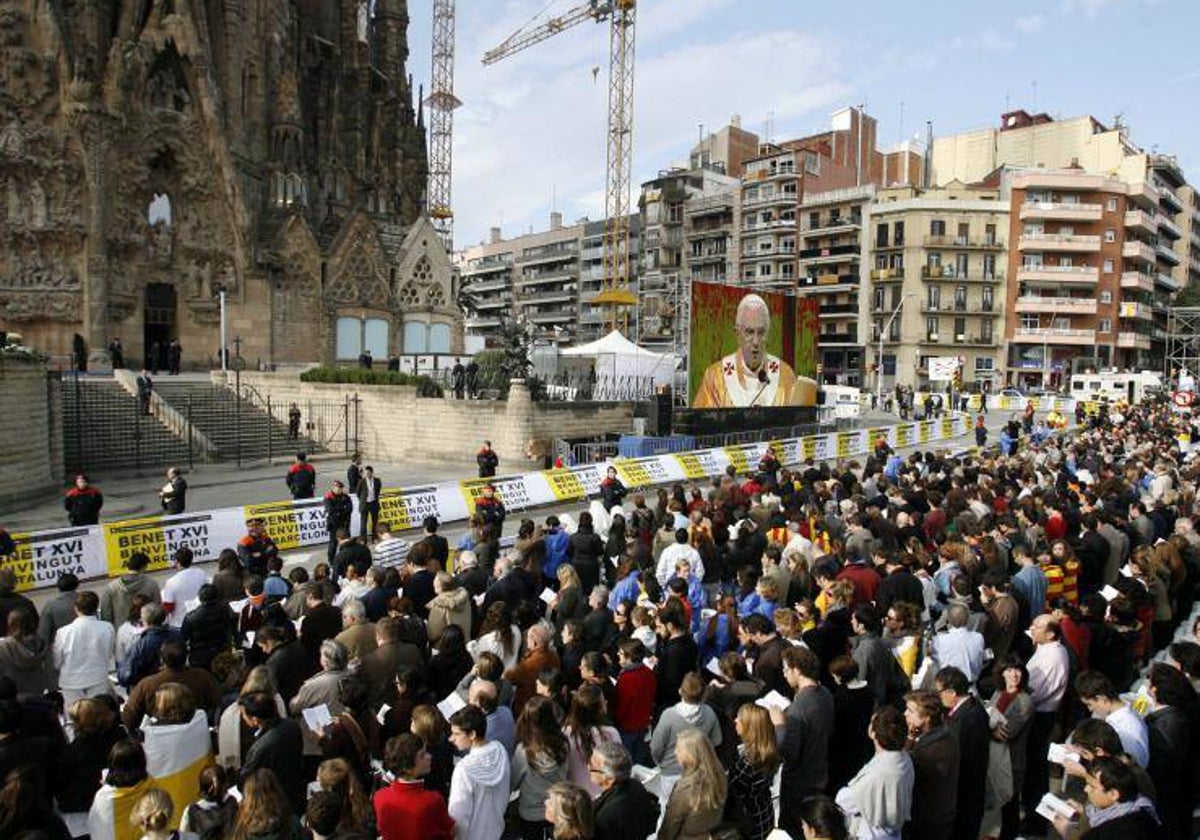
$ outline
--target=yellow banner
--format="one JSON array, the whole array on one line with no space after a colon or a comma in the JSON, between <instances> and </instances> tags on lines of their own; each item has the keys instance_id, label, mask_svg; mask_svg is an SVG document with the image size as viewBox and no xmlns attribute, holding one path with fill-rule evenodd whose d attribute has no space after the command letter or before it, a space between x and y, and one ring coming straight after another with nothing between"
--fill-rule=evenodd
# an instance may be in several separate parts
<instances>
[{"instance_id":1,"label":"yellow banner","mask_svg":"<svg viewBox=\"0 0 1200 840\"><path fill-rule=\"evenodd\" d=\"M500 499L507 509L517 509L528 507L531 502L529 491L524 476L509 476L511 477L474 479L461 481L460 486L467 503L469 515L474 516L477 501L482 495L485 487L490 484L494 487L496 497Z\"/></svg>"},{"instance_id":2,"label":"yellow banner","mask_svg":"<svg viewBox=\"0 0 1200 840\"><path fill-rule=\"evenodd\" d=\"M724 447L724 451L739 475L746 474L751 471L751 466L745 450L736 446Z\"/></svg>"},{"instance_id":3,"label":"yellow banner","mask_svg":"<svg viewBox=\"0 0 1200 840\"><path fill-rule=\"evenodd\" d=\"M837 434L836 453L839 458L849 456L851 452L854 433L850 432L841 432Z\"/></svg>"},{"instance_id":4,"label":"yellow banner","mask_svg":"<svg viewBox=\"0 0 1200 840\"><path fill-rule=\"evenodd\" d=\"M817 441L816 437L806 437L801 439L801 456L803 460L816 457Z\"/></svg>"},{"instance_id":5,"label":"yellow banner","mask_svg":"<svg viewBox=\"0 0 1200 840\"><path fill-rule=\"evenodd\" d=\"M684 454L678 454L674 456L683 469L686 477L690 481L697 480L701 480L709 476L698 458L694 454L688 453Z\"/></svg>"},{"instance_id":6,"label":"yellow banner","mask_svg":"<svg viewBox=\"0 0 1200 840\"><path fill-rule=\"evenodd\" d=\"M301 547L300 532L295 505L291 500L244 506L244 515L247 521L258 518L264 520L264 529L281 551L291 550Z\"/></svg>"},{"instance_id":7,"label":"yellow banner","mask_svg":"<svg viewBox=\"0 0 1200 840\"><path fill-rule=\"evenodd\" d=\"M954 436L954 419L949 417L943 417L941 423L941 434L943 438L949 438Z\"/></svg>"},{"instance_id":8,"label":"yellow banner","mask_svg":"<svg viewBox=\"0 0 1200 840\"><path fill-rule=\"evenodd\" d=\"M896 447L901 448L908 447L911 443L911 426L908 424L902 424L895 427L896 433Z\"/></svg>"},{"instance_id":9,"label":"yellow banner","mask_svg":"<svg viewBox=\"0 0 1200 840\"><path fill-rule=\"evenodd\" d=\"M568 469L547 470L543 474L557 501L565 501L581 499L587 495L583 483L577 475Z\"/></svg>"},{"instance_id":10,"label":"yellow banner","mask_svg":"<svg viewBox=\"0 0 1200 840\"><path fill-rule=\"evenodd\" d=\"M919 437L920 443L929 443L933 436L932 421L923 421L918 424Z\"/></svg>"}]
</instances>

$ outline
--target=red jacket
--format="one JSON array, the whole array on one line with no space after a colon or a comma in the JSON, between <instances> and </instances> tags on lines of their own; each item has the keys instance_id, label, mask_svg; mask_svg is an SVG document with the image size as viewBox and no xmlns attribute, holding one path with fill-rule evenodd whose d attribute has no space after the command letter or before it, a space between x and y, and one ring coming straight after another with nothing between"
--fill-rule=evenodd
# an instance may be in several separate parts
<instances>
[{"instance_id":1,"label":"red jacket","mask_svg":"<svg viewBox=\"0 0 1200 840\"><path fill-rule=\"evenodd\" d=\"M873 602L881 581L879 574L872 568L864 564L862 565L852 563L843 568L837 575L837 580L848 580L853 584L854 590L853 599L854 605Z\"/></svg>"},{"instance_id":2,"label":"red jacket","mask_svg":"<svg viewBox=\"0 0 1200 840\"><path fill-rule=\"evenodd\" d=\"M455 833L455 822L449 815L446 803L440 793L426 790L422 781L408 782L399 780L373 794L373 801L379 835L385 840L453 840Z\"/></svg>"},{"instance_id":3,"label":"red jacket","mask_svg":"<svg viewBox=\"0 0 1200 840\"><path fill-rule=\"evenodd\" d=\"M657 687L656 676L651 669L643 665L638 667L624 670L618 675L613 713L614 722L619 731L631 733L642 733L648 728L652 714Z\"/></svg>"}]
</instances>

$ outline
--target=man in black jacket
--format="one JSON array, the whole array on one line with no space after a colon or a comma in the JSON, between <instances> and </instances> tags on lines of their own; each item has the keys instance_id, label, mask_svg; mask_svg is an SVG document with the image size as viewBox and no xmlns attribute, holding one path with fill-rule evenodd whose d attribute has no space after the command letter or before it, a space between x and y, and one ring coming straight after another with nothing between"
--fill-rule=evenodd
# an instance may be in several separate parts
<instances>
[{"instance_id":1,"label":"man in black jacket","mask_svg":"<svg viewBox=\"0 0 1200 840\"><path fill-rule=\"evenodd\" d=\"M338 545L338 530L344 530L349 532L353 510L353 504L348 494L345 493L343 481L335 480L324 497L324 509L326 516L326 523L329 539L327 554L327 560L332 568Z\"/></svg>"},{"instance_id":2,"label":"man in black jacket","mask_svg":"<svg viewBox=\"0 0 1200 840\"><path fill-rule=\"evenodd\" d=\"M910 603L920 609L924 609L924 596L921 582L910 571L906 562L907 555L902 556L896 552L886 552L886 575L881 581L876 592L875 604L884 616L892 604L898 602Z\"/></svg>"},{"instance_id":3,"label":"man in black jacket","mask_svg":"<svg viewBox=\"0 0 1200 840\"><path fill-rule=\"evenodd\" d=\"M182 514L186 507L186 497L187 483L182 477L179 469L171 466L166 473L167 482L160 490L160 501L164 513L168 515Z\"/></svg>"},{"instance_id":4,"label":"man in black jacket","mask_svg":"<svg viewBox=\"0 0 1200 840\"><path fill-rule=\"evenodd\" d=\"M591 780L600 787L601 793L594 802L595 822L595 836L611 840L645 840L655 832L660 811L660 804L654 796L647 792L640 781L631 777L632 761L630 755L619 742L599 742L592 751L588 769Z\"/></svg>"},{"instance_id":5,"label":"man in black jacket","mask_svg":"<svg viewBox=\"0 0 1200 840\"><path fill-rule=\"evenodd\" d=\"M264 769L274 771L294 813L302 813L306 803L303 770L303 740L299 724L290 718L280 718L273 696L265 692L247 694L239 700L242 718L248 727L255 731L255 740L249 749L241 769L242 782L255 771Z\"/></svg>"},{"instance_id":6,"label":"man in black jacket","mask_svg":"<svg viewBox=\"0 0 1200 840\"><path fill-rule=\"evenodd\" d=\"M484 478L489 478L495 476L499 461L498 456L491 446L491 441L484 441L484 444L477 453L477 461L479 472L479 477Z\"/></svg>"},{"instance_id":7,"label":"man in black jacket","mask_svg":"<svg viewBox=\"0 0 1200 840\"><path fill-rule=\"evenodd\" d=\"M370 541L378 523L380 507L380 496L382 488L382 480L376 477L372 466L367 465L364 469L358 483L357 492L359 504L362 540L364 544Z\"/></svg>"},{"instance_id":8,"label":"man in black jacket","mask_svg":"<svg viewBox=\"0 0 1200 840\"><path fill-rule=\"evenodd\" d=\"M802 647L790 646L783 654L784 675L796 696L785 712L773 706L769 711L777 732L782 730L783 736L779 746L782 762L779 827L794 837L804 836L799 817L799 804L807 797L823 793L828 783L828 750L834 722L834 702L831 694L820 682L822 667L821 661L812 651Z\"/></svg>"},{"instance_id":9,"label":"man in black jacket","mask_svg":"<svg viewBox=\"0 0 1200 840\"><path fill-rule=\"evenodd\" d=\"M983 815L991 737L988 713L970 691L970 684L963 672L952 666L939 671L935 680L940 700L947 713L947 728L957 736L960 749L957 807L951 840L978 840Z\"/></svg>"},{"instance_id":10,"label":"man in black jacket","mask_svg":"<svg viewBox=\"0 0 1200 840\"><path fill-rule=\"evenodd\" d=\"M257 632L255 641L266 657L265 663L285 704L289 704L298 692L300 687L314 672L307 653L294 633L284 628L273 626L266 626Z\"/></svg>"},{"instance_id":11,"label":"man in black jacket","mask_svg":"<svg viewBox=\"0 0 1200 840\"><path fill-rule=\"evenodd\" d=\"M941 703L933 691L914 691L905 696L905 717L910 737L909 754L913 764L915 778L912 799L912 816L903 833L905 840L948 840L954 827L958 787L960 752L956 736L943 725L944 713Z\"/></svg>"}]
</instances>

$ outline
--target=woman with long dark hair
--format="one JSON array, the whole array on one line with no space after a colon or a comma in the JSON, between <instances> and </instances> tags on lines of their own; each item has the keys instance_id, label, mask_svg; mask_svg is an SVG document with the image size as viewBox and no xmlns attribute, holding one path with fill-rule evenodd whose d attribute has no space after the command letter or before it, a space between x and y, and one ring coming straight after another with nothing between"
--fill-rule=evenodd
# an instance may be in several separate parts
<instances>
[{"instance_id":1,"label":"woman with long dark hair","mask_svg":"<svg viewBox=\"0 0 1200 840\"><path fill-rule=\"evenodd\" d=\"M429 684L436 697L443 698L456 688L461 680L474 667L474 662L466 648L464 632L458 625L449 625L443 632L436 647L438 653L430 661L428 666L429 676Z\"/></svg>"},{"instance_id":2,"label":"woman with long dark hair","mask_svg":"<svg viewBox=\"0 0 1200 840\"><path fill-rule=\"evenodd\" d=\"M588 768L592 751L595 745L602 741L620 742L620 736L615 728L606 724L607 716L603 692L598 686L588 684L575 691L563 729L569 745L568 776L570 781L585 788L592 797L600 794L599 786L592 781Z\"/></svg>"},{"instance_id":3,"label":"woman with long dark hair","mask_svg":"<svg viewBox=\"0 0 1200 840\"><path fill-rule=\"evenodd\" d=\"M518 810L523 840L542 840L551 826L545 816L545 804L547 793L555 783L565 781L567 774L568 743L554 712L554 703L549 697L535 696L526 703L516 727L517 746L512 760L511 783L513 789L519 791Z\"/></svg>"},{"instance_id":4,"label":"woman with long dark hair","mask_svg":"<svg viewBox=\"0 0 1200 840\"><path fill-rule=\"evenodd\" d=\"M484 618L478 637L467 644L468 652L477 660L482 653L490 652L499 657L506 670L515 666L519 658L520 646L520 633L512 619L511 609L506 601L496 601L489 608Z\"/></svg>"},{"instance_id":5,"label":"woman with long dark hair","mask_svg":"<svg viewBox=\"0 0 1200 840\"><path fill-rule=\"evenodd\" d=\"M71 840L71 834L62 819L48 805L48 798L41 770L33 764L26 764L9 771L0 790L0 837L11 838L26 835L42 836L52 840Z\"/></svg>"}]
</instances>

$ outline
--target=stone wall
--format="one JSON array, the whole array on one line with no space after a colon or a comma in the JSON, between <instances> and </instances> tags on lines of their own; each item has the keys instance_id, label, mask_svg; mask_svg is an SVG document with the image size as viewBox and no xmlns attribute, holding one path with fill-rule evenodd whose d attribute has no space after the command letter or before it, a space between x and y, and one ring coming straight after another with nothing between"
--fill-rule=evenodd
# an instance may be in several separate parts
<instances>
[{"instance_id":1,"label":"stone wall","mask_svg":"<svg viewBox=\"0 0 1200 840\"><path fill-rule=\"evenodd\" d=\"M273 403L303 403L308 400L339 400L354 393L361 399L359 429L362 451L368 458L385 462L412 458L471 463L483 440L488 439L501 458L502 471L517 471L530 463L524 455L531 441L548 442L556 438L578 438L613 433L629 433L632 429L633 406L629 403L532 403L523 384L514 384L508 401L419 398L413 386L367 386L301 382L295 373L242 372L242 384L252 386L263 398L270 396Z\"/></svg>"},{"instance_id":2,"label":"stone wall","mask_svg":"<svg viewBox=\"0 0 1200 840\"><path fill-rule=\"evenodd\" d=\"M52 393L45 367L39 363L0 358L0 415L3 419L4 434L0 436L0 510L26 503L32 503L57 491L62 483L61 417L54 417Z\"/></svg>"}]
</instances>

